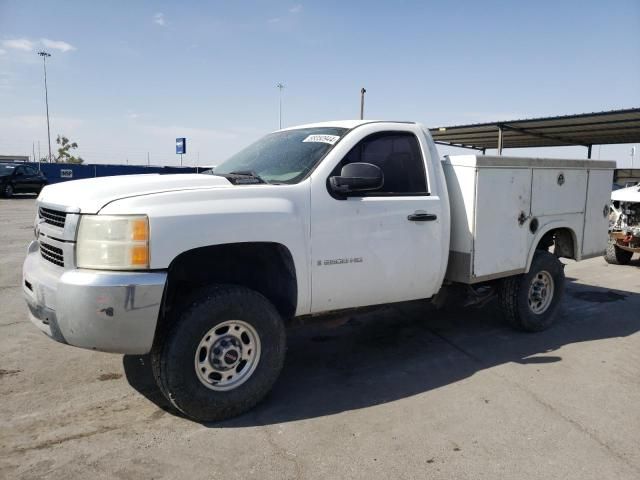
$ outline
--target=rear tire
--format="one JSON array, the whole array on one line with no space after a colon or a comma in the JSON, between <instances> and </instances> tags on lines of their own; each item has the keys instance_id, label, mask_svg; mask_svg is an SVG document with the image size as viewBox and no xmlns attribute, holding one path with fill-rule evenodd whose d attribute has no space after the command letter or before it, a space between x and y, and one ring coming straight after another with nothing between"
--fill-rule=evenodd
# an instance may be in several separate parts
<instances>
[{"instance_id":1,"label":"rear tire","mask_svg":"<svg viewBox=\"0 0 640 480\"><path fill-rule=\"evenodd\" d=\"M633 253L626 250L621 249L614 242L609 242L604 256L605 261L610 264L617 265L627 265L632 260Z\"/></svg>"},{"instance_id":2,"label":"rear tire","mask_svg":"<svg viewBox=\"0 0 640 480\"><path fill-rule=\"evenodd\" d=\"M185 307L165 336L162 344L151 353L153 369L159 388L176 409L192 419L203 422L224 420L246 412L262 400L271 389L280 373L285 357L286 341L284 324L276 309L264 296L248 288L237 286L215 286L202 289Z\"/></svg>"},{"instance_id":3,"label":"rear tire","mask_svg":"<svg viewBox=\"0 0 640 480\"><path fill-rule=\"evenodd\" d=\"M558 307L563 296L565 279L563 266L557 257L549 252L540 250L535 253L529 272L526 274L509 277L503 280L499 295L503 313L507 321L516 329L529 332L537 332L549 328L555 320Z\"/></svg>"}]
</instances>

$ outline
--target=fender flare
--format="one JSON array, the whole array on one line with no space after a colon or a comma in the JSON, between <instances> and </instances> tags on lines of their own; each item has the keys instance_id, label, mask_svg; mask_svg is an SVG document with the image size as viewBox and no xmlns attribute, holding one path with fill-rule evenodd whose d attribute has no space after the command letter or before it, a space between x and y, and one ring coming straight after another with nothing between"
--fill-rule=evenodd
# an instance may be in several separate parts
<instances>
[{"instance_id":1,"label":"fender flare","mask_svg":"<svg viewBox=\"0 0 640 480\"><path fill-rule=\"evenodd\" d=\"M581 253L579 250L576 234L572 227L562 220L554 220L547 223L541 228L536 233L531 244L526 263L525 273L528 273L538 244L545 234L552 230L561 229L565 229L570 232L573 244L575 261L579 261L581 258Z\"/></svg>"}]
</instances>

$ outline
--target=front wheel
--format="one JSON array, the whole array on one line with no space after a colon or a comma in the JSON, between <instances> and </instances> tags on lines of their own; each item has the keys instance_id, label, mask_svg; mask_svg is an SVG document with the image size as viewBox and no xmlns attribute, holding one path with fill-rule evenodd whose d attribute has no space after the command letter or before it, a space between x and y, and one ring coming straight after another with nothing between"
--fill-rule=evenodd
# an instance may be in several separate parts
<instances>
[{"instance_id":1,"label":"front wheel","mask_svg":"<svg viewBox=\"0 0 640 480\"><path fill-rule=\"evenodd\" d=\"M6 184L3 188L2 192L4 197L9 198L11 198L12 197L14 193L14 189L12 185L10 184Z\"/></svg>"},{"instance_id":2,"label":"front wheel","mask_svg":"<svg viewBox=\"0 0 640 480\"><path fill-rule=\"evenodd\" d=\"M500 296L502 311L508 322L517 329L532 332L542 331L548 328L553 324L564 290L565 277L563 266L557 257L549 252L540 250L535 253L529 272L526 274L509 277L503 280L500 291Z\"/></svg>"},{"instance_id":3,"label":"front wheel","mask_svg":"<svg viewBox=\"0 0 640 480\"><path fill-rule=\"evenodd\" d=\"M168 333L162 346L151 353L156 380L162 392L173 405L184 414L198 421L219 421L241 414L256 405L270 390L278 377L284 361L286 345L284 324L276 309L265 297L255 291L239 286L214 286L202 290L184 310Z\"/></svg>"}]
</instances>

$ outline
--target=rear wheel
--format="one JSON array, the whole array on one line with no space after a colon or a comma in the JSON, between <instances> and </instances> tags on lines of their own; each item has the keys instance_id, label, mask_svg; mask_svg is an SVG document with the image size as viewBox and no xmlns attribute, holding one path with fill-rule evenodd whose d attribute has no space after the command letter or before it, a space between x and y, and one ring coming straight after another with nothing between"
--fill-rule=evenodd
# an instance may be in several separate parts
<instances>
[{"instance_id":1,"label":"rear wheel","mask_svg":"<svg viewBox=\"0 0 640 480\"><path fill-rule=\"evenodd\" d=\"M549 252L540 250L535 253L530 270L527 274L519 275L504 279L500 291L500 297L502 310L508 322L514 327L520 330L532 332L545 330L553 324L559 304L563 295L565 278L563 266L557 257Z\"/></svg>"},{"instance_id":2,"label":"rear wheel","mask_svg":"<svg viewBox=\"0 0 640 480\"><path fill-rule=\"evenodd\" d=\"M631 260L634 253L620 248L613 242L609 242L604 256L606 262L610 264L619 265L624 265L628 264Z\"/></svg>"},{"instance_id":3,"label":"rear wheel","mask_svg":"<svg viewBox=\"0 0 640 480\"><path fill-rule=\"evenodd\" d=\"M152 352L152 359L156 380L162 392L173 405L184 414L198 421L219 421L241 414L254 406L270 391L282 368L286 347L284 325L278 313L271 303L260 294L244 287L234 286L215 286L204 289L186 306L165 338L162 346Z\"/></svg>"}]
</instances>

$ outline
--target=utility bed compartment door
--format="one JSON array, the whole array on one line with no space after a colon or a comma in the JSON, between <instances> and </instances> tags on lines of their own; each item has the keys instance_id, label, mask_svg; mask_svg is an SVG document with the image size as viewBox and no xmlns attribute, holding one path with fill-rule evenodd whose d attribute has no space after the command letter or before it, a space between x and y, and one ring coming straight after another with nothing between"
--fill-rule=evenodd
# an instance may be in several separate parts
<instances>
[{"instance_id":1,"label":"utility bed compartment door","mask_svg":"<svg viewBox=\"0 0 640 480\"><path fill-rule=\"evenodd\" d=\"M609 212L609 207L611 196L611 188L613 180L613 172L610 170L590 170L589 177L587 201L587 207L585 217L584 235L582 245L582 257L588 257L603 254L604 249L606 248L608 236Z\"/></svg>"},{"instance_id":2,"label":"utility bed compartment door","mask_svg":"<svg viewBox=\"0 0 640 480\"><path fill-rule=\"evenodd\" d=\"M473 276L478 277L492 275L498 272L509 272L523 268L528 252L528 232L527 223L521 225L518 220L521 215L526 219L530 209L531 169L516 169L494 168L481 170L477 180L477 201L475 224L475 245L473 257Z\"/></svg>"},{"instance_id":3,"label":"utility bed compartment door","mask_svg":"<svg viewBox=\"0 0 640 480\"><path fill-rule=\"evenodd\" d=\"M533 169L531 213L533 217L539 217L547 215L574 213L584 213L587 187L587 170L559 169Z\"/></svg>"}]
</instances>

